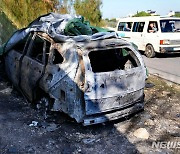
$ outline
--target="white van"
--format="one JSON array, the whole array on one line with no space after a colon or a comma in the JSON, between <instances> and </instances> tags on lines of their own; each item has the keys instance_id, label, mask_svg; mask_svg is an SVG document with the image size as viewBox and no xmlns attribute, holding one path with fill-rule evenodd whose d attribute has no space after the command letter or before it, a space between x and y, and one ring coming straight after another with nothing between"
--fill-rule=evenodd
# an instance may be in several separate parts
<instances>
[{"instance_id":1,"label":"white van","mask_svg":"<svg viewBox=\"0 0 180 154\"><path fill-rule=\"evenodd\" d=\"M137 45L139 50L145 51L145 55L150 58L154 57L156 52L163 53L167 53L172 52L170 53L176 52L180 52L180 18L174 17L168 17L154 16L150 16L148 17L135 17L121 18L118 23L116 29L116 31L120 37L122 37L127 40L136 44Z\"/></svg>"}]
</instances>

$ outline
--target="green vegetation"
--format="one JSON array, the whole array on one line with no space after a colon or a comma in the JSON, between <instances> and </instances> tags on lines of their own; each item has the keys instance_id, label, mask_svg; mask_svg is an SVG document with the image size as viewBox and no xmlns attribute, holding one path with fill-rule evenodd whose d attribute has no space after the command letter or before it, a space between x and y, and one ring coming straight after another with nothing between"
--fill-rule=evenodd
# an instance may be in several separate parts
<instances>
[{"instance_id":1,"label":"green vegetation","mask_svg":"<svg viewBox=\"0 0 180 154\"><path fill-rule=\"evenodd\" d=\"M102 21L102 14L100 10L100 8L102 4L101 0L75 0L74 4L74 8L76 12L76 14L78 14L84 16L86 20L90 21L91 24L97 26L101 26L103 24Z\"/></svg>"},{"instance_id":2,"label":"green vegetation","mask_svg":"<svg viewBox=\"0 0 180 154\"><path fill-rule=\"evenodd\" d=\"M73 6L73 0L59 0L59 2L58 11L62 14L66 14L70 13L71 10Z\"/></svg>"},{"instance_id":3,"label":"green vegetation","mask_svg":"<svg viewBox=\"0 0 180 154\"><path fill-rule=\"evenodd\" d=\"M106 18L104 21L106 26L109 27L111 27L115 28L117 24L118 21L114 18L110 19Z\"/></svg>"},{"instance_id":4,"label":"green vegetation","mask_svg":"<svg viewBox=\"0 0 180 154\"><path fill-rule=\"evenodd\" d=\"M39 16L45 14L49 12L56 11L55 7L58 3L58 0L0 0L1 8L2 10L8 17L16 26L18 28L22 28L27 26L28 24Z\"/></svg>"},{"instance_id":5,"label":"green vegetation","mask_svg":"<svg viewBox=\"0 0 180 154\"><path fill-rule=\"evenodd\" d=\"M0 12L0 28L1 26L0 31L0 45L1 45L6 42L13 33L15 30L16 32L16 27L11 24L13 23L11 23L3 12Z\"/></svg>"},{"instance_id":6,"label":"green vegetation","mask_svg":"<svg viewBox=\"0 0 180 154\"><path fill-rule=\"evenodd\" d=\"M132 17L137 17L146 16L150 16L152 15L144 11L138 12L137 10L137 13Z\"/></svg>"},{"instance_id":7,"label":"green vegetation","mask_svg":"<svg viewBox=\"0 0 180 154\"><path fill-rule=\"evenodd\" d=\"M90 21L91 24L97 26L103 25L102 16L102 12L101 14L100 8L102 4L101 0L60 0L62 1L56 0L0 0L0 4L1 4L0 8L7 16L13 23L17 28L21 28L25 27L31 22L38 17L44 14L46 14L50 12L58 12L62 14L64 14L68 13L74 9L77 15L78 14L84 16L86 20Z\"/></svg>"},{"instance_id":8,"label":"green vegetation","mask_svg":"<svg viewBox=\"0 0 180 154\"><path fill-rule=\"evenodd\" d=\"M175 15L175 17L180 17L180 12L176 12Z\"/></svg>"}]
</instances>

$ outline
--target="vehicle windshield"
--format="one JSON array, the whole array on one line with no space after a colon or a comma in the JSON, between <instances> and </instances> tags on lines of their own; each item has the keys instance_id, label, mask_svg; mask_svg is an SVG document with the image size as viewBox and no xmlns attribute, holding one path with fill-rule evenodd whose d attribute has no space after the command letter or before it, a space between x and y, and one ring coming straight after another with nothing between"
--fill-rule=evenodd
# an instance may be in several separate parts
<instances>
[{"instance_id":1,"label":"vehicle windshield","mask_svg":"<svg viewBox=\"0 0 180 154\"><path fill-rule=\"evenodd\" d=\"M164 32L180 32L180 20L176 20L175 18L175 20L169 19L167 20L160 20L161 31Z\"/></svg>"}]
</instances>

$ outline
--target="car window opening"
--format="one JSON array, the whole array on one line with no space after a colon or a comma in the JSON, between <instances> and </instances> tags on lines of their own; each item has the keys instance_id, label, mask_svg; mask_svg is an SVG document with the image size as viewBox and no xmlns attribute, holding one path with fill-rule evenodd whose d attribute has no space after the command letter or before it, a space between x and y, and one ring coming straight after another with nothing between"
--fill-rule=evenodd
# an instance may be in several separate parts
<instances>
[{"instance_id":1,"label":"car window opening","mask_svg":"<svg viewBox=\"0 0 180 154\"><path fill-rule=\"evenodd\" d=\"M131 31L132 26L132 22L122 22L120 23L119 23L118 27L118 31Z\"/></svg>"},{"instance_id":2,"label":"car window opening","mask_svg":"<svg viewBox=\"0 0 180 154\"><path fill-rule=\"evenodd\" d=\"M148 27L147 32L150 33L154 33L158 31L158 25L156 21L150 21Z\"/></svg>"},{"instance_id":3,"label":"car window opening","mask_svg":"<svg viewBox=\"0 0 180 154\"><path fill-rule=\"evenodd\" d=\"M43 63L43 60L46 64L48 60L49 50L50 52L50 47L51 43L47 41L40 38L41 37L36 36L35 40L34 40L30 51L29 56L41 63ZM43 53L45 49L45 55L44 55L45 57L43 58Z\"/></svg>"},{"instance_id":4,"label":"car window opening","mask_svg":"<svg viewBox=\"0 0 180 154\"><path fill-rule=\"evenodd\" d=\"M143 32L144 27L145 23L146 22L134 22L133 29L132 31L135 32Z\"/></svg>"},{"instance_id":5,"label":"car window opening","mask_svg":"<svg viewBox=\"0 0 180 154\"><path fill-rule=\"evenodd\" d=\"M14 45L13 49L20 53L23 53L24 50L27 50L27 46L28 46L32 37L32 36L31 32L30 35L26 37L18 43ZM25 47L26 47L26 48L25 49Z\"/></svg>"},{"instance_id":6,"label":"car window opening","mask_svg":"<svg viewBox=\"0 0 180 154\"><path fill-rule=\"evenodd\" d=\"M96 51L92 51L89 53L89 57L92 69L92 70L94 73L103 72L108 72L116 70L126 70L131 68L136 67L138 66L135 60L129 53L130 49L126 48L119 48L115 49L104 50Z\"/></svg>"},{"instance_id":7,"label":"car window opening","mask_svg":"<svg viewBox=\"0 0 180 154\"><path fill-rule=\"evenodd\" d=\"M63 63L64 59L57 49L54 49L53 62L53 64L59 64Z\"/></svg>"},{"instance_id":8,"label":"car window opening","mask_svg":"<svg viewBox=\"0 0 180 154\"><path fill-rule=\"evenodd\" d=\"M43 45L44 41L39 37L37 35L32 44L31 50L30 48L29 56L33 58L36 58L38 55L39 54L41 53L42 55L43 51Z\"/></svg>"},{"instance_id":9,"label":"car window opening","mask_svg":"<svg viewBox=\"0 0 180 154\"><path fill-rule=\"evenodd\" d=\"M44 46L45 50L44 48L45 52L44 63L47 64L48 63L48 59L50 50L51 43L47 41L45 43L44 41ZM44 51L43 50L43 52L44 52Z\"/></svg>"}]
</instances>

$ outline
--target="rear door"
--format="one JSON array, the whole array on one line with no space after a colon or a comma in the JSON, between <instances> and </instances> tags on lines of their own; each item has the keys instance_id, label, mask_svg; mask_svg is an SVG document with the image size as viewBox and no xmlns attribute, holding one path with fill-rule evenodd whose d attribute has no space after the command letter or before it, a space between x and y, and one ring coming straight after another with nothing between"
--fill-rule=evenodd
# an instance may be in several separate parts
<instances>
[{"instance_id":1,"label":"rear door","mask_svg":"<svg viewBox=\"0 0 180 154\"><path fill-rule=\"evenodd\" d=\"M50 42L47 41L38 35L36 34L34 34L28 48L27 54L23 57L22 62L21 70L20 75L20 86L24 93L30 101L33 101L34 96L35 98L36 90L37 85L38 87L38 82L42 77L44 72L45 66L47 62L47 58L50 48Z\"/></svg>"}]
</instances>

